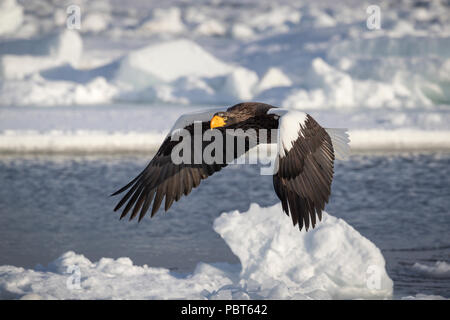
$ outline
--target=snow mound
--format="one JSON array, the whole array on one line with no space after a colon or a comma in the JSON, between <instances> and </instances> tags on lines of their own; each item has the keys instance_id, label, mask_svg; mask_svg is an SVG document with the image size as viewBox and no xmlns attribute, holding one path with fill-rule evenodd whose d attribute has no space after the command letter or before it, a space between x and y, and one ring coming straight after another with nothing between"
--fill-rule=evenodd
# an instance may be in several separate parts
<instances>
[{"instance_id":1,"label":"snow mound","mask_svg":"<svg viewBox=\"0 0 450 320\"><path fill-rule=\"evenodd\" d=\"M186 39L179 39L145 47L130 53L121 59L113 81L121 90L119 101L161 101L167 103L189 104L194 103L212 104L221 101L250 100L254 95L259 79L257 73L246 68L228 64L218 59L194 42Z\"/></svg>"},{"instance_id":2,"label":"snow mound","mask_svg":"<svg viewBox=\"0 0 450 320\"><path fill-rule=\"evenodd\" d=\"M255 88L258 82L258 78L257 74L253 71L240 67L229 74L226 78L224 88L224 92L230 96L243 100L250 100L253 96Z\"/></svg>"},{"instance_id":3,"label":"snow mound","mask_svg":"<svg viewBox=\"0 0 450 320\"><path fill-rule=\"evenodd\" d=\"M450 264L444 261L437 261L435 264L430 266L419 263L415 263L412 268L417 272L421 274L429 277L438 278L450 278Z\"/></svg>"},{"instance_id":4,"label":"snow mound","mask_svg":"<svg viewBox=\"0 0 450 320\"><path fill-rule=\"evenodd\" d=\"M231 34L233 38L240 39L245 39L250 38L254 36L254 32L253 29L245 24L241 23L237 23L233 25L231 29Z\"/></svg>"},{"instance_id":5,"label":"snow mound","mask_svg":"<svg viewBox=\"0 0 450 320\"><path fill-rule=\"evenodd\" d=\"M8 34L14 31L22 24L23 20L23 10L22 6L18 5L15 0L4 0L0 5L0 35Z\"/></svg>"},{"instance_id":6,"label":"snow mound","mask_svg":"<svg viewBox=\"0 0 450 320\"><path fill-rule=\"evenodd\" d=\"M301 18L301 13L293 8L289 6L280 6L278 7L272 7L269 11L258 14L248 21L251 26L256 28L261 31L271 28L277 30L283 30L287 23L295 24L299 23Z\"/></svg>"},{"instance_id":7,"label":"snow mound","mask_svg":"<svg viewBox=\"0 0 450 320\"><path fill-rule=\"evenodd\" d=\"M111 20L111 16L107 14L103 13L94 12L92 13L88 13L85 18L84 16L82 27L80 31L84 33L87 32L99 33L105 30L109 27Z\"/></svg>"},{"instance_id":8,"label":"snow mound","mask_svg":"<svg viewBox=\"0 0 450 320\"><path fill-rule=\"evenodd\" d=\"M3 0L0 4L0 35L4 35L15 31L23 22L23 7L17 4L15 0Z\"/></svg>"},{"instance_id":9,"label":"snow mound","mask_svg":"<svg viewBox=\"0 0 450 320\"><path fill-rule=\"evenodd\" d=\"M182 21L181 16L181 12L179 8L175 7L164 9L158 8L153 10L151 18L143 22L139 30L140 32L149 34L156 33L171 33L176 34L184 31L185 27Z\"/></svg>"},{"instance_id":10,"label":"snow mound","mask_svg":"<svg viewBox=\"0 0 450 320\"><path fill-rule=\"evenodd\" d=\"M132 85L136 88L142 88L162 82L170 82L186 76L209 77L213 77L226 74L230 72L232 68L230 66L219 60L192 41L184 39L176 40L148 46L130 53L121 60L119 68L115 77L116 81Z\"/></svg>"},{"instance_id":11,"label":"snow mound","mask_svg":"<svg viewBox=\"0 0 450 320\"><path fill-rule=\"evenodd\" d=\"M237 211L222 214L214 223L214 228L224 239L242 263L241 282L249 292L256 290L254 297L271 298L305 298L328 299L376 298L390 297L393 284L385 270L385 261L379 249L341 219L336 218L325 213L322 220L316 228L308 232L301 232L293 226L290 218L282 213L280 204L264 209L253 203L246 213L241 214ZM377 274L377 284L370 283L370 275L372 271Z\"/></svg>"},{"instance_id":12,"label":"snow mound","mask_svg":"<svg viewBox=\"0 0 450 320\"><path fill-rule=\"evenodd\" d=\"M312 62L307 76L308 82L308 86L300 89L294 89L284 97L283 103L284 107L302 109L306 108L317 109L324 109L332 107L337 108L359 108L363 106L370 108L377 108L384 107L395 108L416 107L417 105L428 106L432 105L431 100L424 94L425 86L425 82L421 81L421 89L414 83L408 83L408 77L399 73L393 78L391 82L371 79L358 79L345 72L334 67L320 58L315 58ZM438 91L433 94L439 96L445 94L440 88L436 88L430 83L427 91ZM352 63L348 60L342 60L341 65Z\"/></svg>"},{"instance_id":13,"label":"snow mound","mask_svg":"<svg viewBox=\"0 0 450 320\"><path fill-rule=\"evenodd\" d=\"M196 28L195 31L196 32L202 35L209 36L222 36L226 34L227 30L226 26L223 24L215 20L211 19L200 23Z\"/></svg>"},{"instance_id":14,"label":"snow mound","mask_svg":"<svg viewBox=\"0 0 450 320\"><path fill-rule=\"evenodd\" d=\"M59 33L49 35L39 39L25 40L11 40L0 44L0 78L7 79L21 79L30 74L67 63L75 66L79 61L81 57L83 49L82 39L76 31L66 30Z\"/></svg>"},{"instance_id":15,"label":"snow mound","mask_svg":"<svg viewBox=\"0 0 450 320\"><path fill-rule=\"evenodd\" d=\"M272 67L268 69L268 70L264 75L261 80L259 84L257 89L259 93L260 92L273 88L280 87L288 87L292 85L292 82L287 75L284 74L283 71L278 68L274 67Z\"/></svg>"},{"instance_id":16,"label":"snow mound","mask_svg":"<svg viewBox=\"0 0 450 320\"><path fill-rule=\"evenodd\" d=\"M280 204L264 209L253 203L249 210L242 214L238 212L224 213L215 221L214 228L223 238L241 261L241 266L222 263L209 264L199 263L192 274L184 275L173 273L167 269L144 266L135 266L129 258L110 259L105 257L96 262L92 262L82 255L67 252L46 267L39 265L33 270L9 266L0 266L0 298L5 299L216 299L324 299L389 298L392 294L393 284L386 273L384 259L378 248L342 220L325 214L323 220L315 230L300 233L297 228L293 227L289 218L283 214Z\"/></svg>"}]
</instances>

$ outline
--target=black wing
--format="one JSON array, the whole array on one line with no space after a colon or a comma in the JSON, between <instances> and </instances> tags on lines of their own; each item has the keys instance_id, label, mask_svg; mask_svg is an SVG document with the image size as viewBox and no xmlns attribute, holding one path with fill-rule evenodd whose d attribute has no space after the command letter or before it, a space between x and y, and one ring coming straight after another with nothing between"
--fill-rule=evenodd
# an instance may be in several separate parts
<instances>
[{"instance_id":1,"label":"black wing","mask_svg":"<svg viewBox=\"0 0 450 320\"><path fill-rule=\"evenodd\" d=\"M278 171L273 177L273 182L275 191L282 204L283 211L287 214L291 216L294 226L298 223L300 231L304 225L307 231L310 225L314 228L316 221L316 214L321 221L322 215L322 211L329 199L334 170L334 152L331 139L326 130L319 125L310 115L307 115L305 123L300 126L299 135L298 139L293 143L293 147L282 157L278 156Z\"/></svg>"},{"instance_id":2,"label":"black wing","mask_svg":"<svg viewBox=\"0 0 450 320\"><path fill-rule=\"evenodd\" d=\"M226 159L226 141L230 142L230 139L226 140L226 135L224 130L214 129L220 131L223 137L223 156L222 160L208 164L203 161L199 164L195 164L195 162L175 164L172 161L171 155L173 148L182 141L172 141L170 135L166 138L157 153L144 170L134 179L124 187L111 195L116 195L130 189L116 206L114 211L118 210L126 203L127 203L121 214L121 220L131 209L130 221L139 213L139 221L144 217L153 201L151 216L153 217L160 207L165 197L165 212L169 209L174 201L178 201L183 194L188 195L192 189L198 186L202 180L207 178L227 165L228 160L232 160L239 156L236 146L234 149L233 159ZM191 155L193 160L194 154L194 124L190 124L184 128L191 134ZM202 122L202 134L209 130L210 122ZM211 141L202 142L202 152ZM246 143L246 150L247 152L249 143ZM230 137L234 140L237 137Z\"/></svg>"}]
</instances>

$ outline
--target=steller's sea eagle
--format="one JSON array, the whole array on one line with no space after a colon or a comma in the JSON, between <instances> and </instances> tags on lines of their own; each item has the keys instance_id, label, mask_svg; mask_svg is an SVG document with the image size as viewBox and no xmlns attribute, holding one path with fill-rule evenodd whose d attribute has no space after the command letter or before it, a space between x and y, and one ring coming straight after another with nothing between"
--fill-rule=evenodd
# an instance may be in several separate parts
<instances>
[{"instance_id":1,"label":"steller's sea eagle","mask_svg":"<svg viewBox=\"0 0 450 320\"><path fill-rule=\"evenodd\" d=\"M330 129L321 127L310 115L302 112L278 108L264 103L248 102L238 104L228 108L219 108L184 114L176 122L153 158L144 170L135 178L125 186L111 195L116 195L128 190L113 211L118 210L126 203L120 218L125 217L131 210L130 221L139 214L139 221L143 218L153 201L151 216L156 214L165 196L165 211L169 209L173 202L179 200L183 194L187 195L205 179L221 169L256 145L260 143L260 129L267 129L268 138L263 143L272 141L270 128L277 133L276 141L278 153L276 157L276 170L273 175L273 185L276 193L281 202L283 211L292 218L294 226L298 224L299 229L313 227L316 223L316 215L321 220L323 210L329 199L334 170L334 158L345 158L349 152L348 137L345 129ZM201 141L196 150L194 137L195 125L199 126L201 135L213 130L223 136L223 142L227 138L238 139L239 134L232 133L239 129L245 131L253 128L256 135L251 142L252 137L246 136L243 151L236 147L237 143L230 145L224 142L222 156L217 152L219 159L212 162L202 159L195 161L194 157L205 150L211 141ZM190 161L174 162L172 156L174 151L183 140L174 138L182 129L194 139L187 140L192 151ZM230 159L230 150L224 150L232 147Z\"/></svg>"}]
</instances>

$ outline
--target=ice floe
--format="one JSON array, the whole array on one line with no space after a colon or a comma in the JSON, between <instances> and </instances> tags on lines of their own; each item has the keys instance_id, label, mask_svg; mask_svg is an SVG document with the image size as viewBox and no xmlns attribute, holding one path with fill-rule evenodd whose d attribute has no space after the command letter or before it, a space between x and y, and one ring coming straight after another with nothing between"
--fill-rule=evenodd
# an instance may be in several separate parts
<instances>
[{"instance_id":1,"label":"ice floe","mask_svg":"<svg viewBox=\"0 0 450 320\"><path fill-rule=\"evenodd\" d=\"M32 269L9 266L0 266L0 297L12 299L220 299L354 299L392 298L393 284L386 272L384 259L379 249L344 221L324 213L322 222L309 232L299 231L282 211L279 204L265 209L253 203L247 212L242 213L236 212L224 213L215 220L214 228L240 259L241 265L233 265L223 262L210 264L200 263L191 274L177 274L167 269L136 265L128 258L103 258L93 263L83 255L72 252L67 252L46 266L39 265Z\"/></svg>"},{"instance_id":2,"label":"ice floe","mask_svg":"<svg viewBox=\"0 0 450 320\"><path fill-rule=\"evenodd\" d=\"M412 267L413 270L423 275L428 277L441 278L450 278L450 264L444 261L438 261L433 265L428 265L416 262Z\"/></svg>"}]
</instances>

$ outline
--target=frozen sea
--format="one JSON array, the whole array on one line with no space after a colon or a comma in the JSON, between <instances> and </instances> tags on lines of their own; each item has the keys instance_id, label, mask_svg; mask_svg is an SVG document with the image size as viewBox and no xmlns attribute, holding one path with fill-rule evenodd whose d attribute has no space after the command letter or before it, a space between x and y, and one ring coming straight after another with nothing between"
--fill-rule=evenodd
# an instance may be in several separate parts
<instances>
[{"instance_id":1,"label":"frozen sea","mask_svg":"<svg viewBox=\"0 0 450 320\"><path fill-rule=\"evenodd\" d=\"M150 158L152 154L124 155L68 155L1 156L0 161L0 178L4 187L0 189L0 265L11 265L32 268L39 263L46 264L68 251L81 252L93 262L103 257L118 258L123 256L131 258L136 265L146 264L151 267L162 267L181 273L192 272L199 262L239 264L239 260L212 227L214 220L223 212L238 210L245 213L253 202L265 207L277 203L270 176L260 176L257 165L233 165L206 180L187 197L174 204L168 214L161 211L152 219L146 217L141 223L118 220L119 214L111 211L118 199L108 195L138 173ZM448 273L432 272L437 262L450 260L450 181L450 153L435 153L373 154L353 155L348 162L337 162L331 200L326 209L329 214L343 219L380 248L385 259L387 272L394 283L394 299L418 294L437 295L450 298L450 278ZM419 266L430 268L423 272Z\"/></svg>"}]
</instances>

